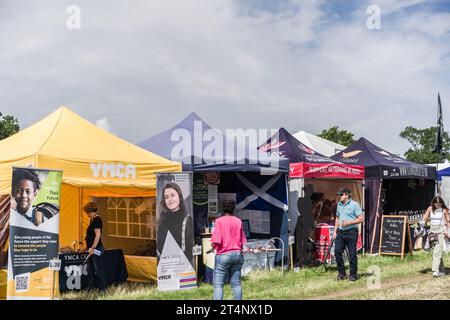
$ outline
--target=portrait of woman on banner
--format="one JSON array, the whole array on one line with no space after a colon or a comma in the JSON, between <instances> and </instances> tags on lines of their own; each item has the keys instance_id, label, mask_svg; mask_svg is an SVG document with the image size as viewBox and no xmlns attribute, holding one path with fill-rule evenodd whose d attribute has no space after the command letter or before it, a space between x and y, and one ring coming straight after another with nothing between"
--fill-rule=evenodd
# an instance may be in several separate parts
<instances>
[{"instance_id":1,"label":"portrait of woman on banner","mask_svg":"<svg viewBox=\"0 0 450 320\"><path fill-rule=\"evenodd\" d=\"M169 231L173 237L181 250L182 250L189 262L193 265L193 258L192 249L194 244L193 223L192 214L187 211L182 192L180 186L173 182L169 182L164 187L161 196L159 211L157 217L158 221L157 222L158 227L157 234L157 254L159 258L162 255Z\"/></svg>"}]
</instances>

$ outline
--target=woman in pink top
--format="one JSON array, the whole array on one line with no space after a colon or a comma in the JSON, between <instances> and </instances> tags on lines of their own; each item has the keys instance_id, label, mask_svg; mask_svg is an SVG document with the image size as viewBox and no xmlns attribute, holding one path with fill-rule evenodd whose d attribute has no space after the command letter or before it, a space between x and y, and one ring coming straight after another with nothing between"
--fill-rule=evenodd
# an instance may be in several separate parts
<instances>
[{"instance_id":1,"label":"woman in pink top","mask_svg":"<svg viewBox=\"0 0 450 320\"><path fill-rule=\"evenodd\" d=\"M242 222L239 218L232 216L235 208L234 202L224 201L223 206L224 215L216 220L211 240L214 249L216 253L215 259L214 278L214 300L223 300L223 287L228 275L235 300L242 300L241 273L242 266L244 262L244 258L242 252L243 246L246 242L246 238L243 231Z\"/></svg>"}]
</instances>

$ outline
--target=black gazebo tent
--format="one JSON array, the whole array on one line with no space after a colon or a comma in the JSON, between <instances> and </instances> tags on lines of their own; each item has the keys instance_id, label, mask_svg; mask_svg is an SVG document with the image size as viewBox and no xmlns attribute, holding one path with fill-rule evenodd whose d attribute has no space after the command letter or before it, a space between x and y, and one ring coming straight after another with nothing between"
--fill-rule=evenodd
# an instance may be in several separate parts
<instances>
[{"instance_id":1,"label":"black gazebo tent","mask_svg":"<svg viewBox=\"0 0 450 320\"><path fill-rule=\"evenodd\" d=\"M409 215L410 221L422 214L433 198L435 190L436 168L430 166L412 162L384 150L364 138L360 138L357 142L332 157L335 160L349 164L361 165L365 167L366 194L365 201L367 230L366 240L366 250L370 253L378 253L381 217L384 214L396 214Z\"/></svg>"}]
</instances>

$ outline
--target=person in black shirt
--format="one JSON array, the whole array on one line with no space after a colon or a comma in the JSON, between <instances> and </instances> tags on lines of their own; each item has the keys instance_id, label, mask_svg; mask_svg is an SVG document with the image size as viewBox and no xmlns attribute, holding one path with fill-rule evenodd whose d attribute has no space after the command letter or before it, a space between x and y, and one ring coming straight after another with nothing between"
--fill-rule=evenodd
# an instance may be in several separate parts
<instances>
[{"instance_id":1,"label":"person in black shirt","mask_svg":"<svg viewBox=\"0 0 450 320\"><path fill-rule=\"evenodd\" d=\"M90 218L90 222L86 234L86 244L89 251L88 256L88 283L87 290L93 289L95 281L100 291L104 292L106 289L106 283L103 265L103 254L104 250L101 238L102 229L103 223L101 217L97 214L98 208L96 204L92 202L89 202L82 208Z\"/></svg>"},{"instance_id":2,"label":"person in black shirt","mask_svg":"<svg viewBox=\"0 0 450 320\"><path fill-rule=\"evenodd\" d=\"M169 231L185 255L189 262L193 265L193 255L192 251L194 243L193 226L193 220L192 215L188 213L184 203L184 199L180 187L175 183L170 182L166 184L163 190L160 206L160 211L157 234L157 254L159 258L162 254L162 253Z\"/></svg>"}]
</instances>

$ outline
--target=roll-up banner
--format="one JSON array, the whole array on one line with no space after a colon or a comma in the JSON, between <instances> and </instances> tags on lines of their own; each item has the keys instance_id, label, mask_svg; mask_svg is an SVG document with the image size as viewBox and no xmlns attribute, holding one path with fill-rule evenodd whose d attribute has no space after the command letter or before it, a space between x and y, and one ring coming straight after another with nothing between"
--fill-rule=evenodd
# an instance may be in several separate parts
<instances>
[{"instance_id":1,"label":"roll-up banner","mask_svg":"<svg viewBox=\"0 0 450 320\"><path fill-rule=\"evenodd\" d=\"M197 287L197 278L194 266L194 258L193 254L194 238L193 203L192 194L193 178L192 173L157 173L157 255L158 259L157 274L157 286L159 291L169 291L181 289L188 289Z\"/></svg>"},{"instance_id":2,"label":"roll-up banner","mask_svg":"<svg viewBox=\"0 0 450 320\"><path fill-rule=\"evenodd\" d=\"M53 265L58 256L59 248L59 219L62 171L31 168L25 168L13 167L11 199L8 265L7 299L51 299L58 296L56 273Z\"/></svg>"}]
</instances>

